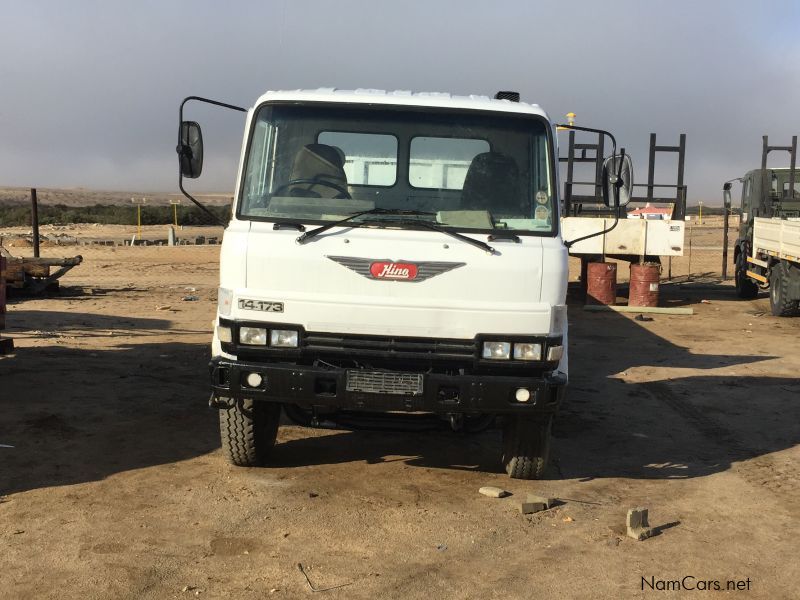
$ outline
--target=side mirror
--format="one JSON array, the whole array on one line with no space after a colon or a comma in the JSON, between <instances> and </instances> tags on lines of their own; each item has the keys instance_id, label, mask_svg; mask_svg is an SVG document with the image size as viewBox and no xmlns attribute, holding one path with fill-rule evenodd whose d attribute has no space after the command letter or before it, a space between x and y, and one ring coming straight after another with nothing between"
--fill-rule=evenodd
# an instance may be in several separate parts
<instances>
[{"instance_id":1,"label":"side mirror","mask_svg":"<svg viewBox=\"0 0 800 600\"><path fill-rule=\"evenodd\" d=\"M606 158L603 164L602 174L603 188L603 199L606 206L616 208L625 206L631 201L633 185L633 165L630 156L626 154L623 148L621 154L612 156Z\"/></svg>"},{"instance_id":2,"label":"side mirror","mask_svg":"<svg viewBox=\"0 0 800 600\"><path fill-rule=\"evenodd\" d=\"M731 186L728 182L723 189L723 204L726 209L730 209L732 203L731 198L731 191L730 193Z\"/></svg>"},{"instance_id":3,"label":"side mirror","mask_svg":"<svg viewBox=\"0 0 800 600\"><path fill-rule=\"evenodd\" d=\"M180 137L179 144L176 149L179 156L180 171L183 176L189 178L195 178L199 177L202 171L203 161L203 143L201 129L198 123L191 121L182 121L180 129Z\"/></svg>"}]
</instances>

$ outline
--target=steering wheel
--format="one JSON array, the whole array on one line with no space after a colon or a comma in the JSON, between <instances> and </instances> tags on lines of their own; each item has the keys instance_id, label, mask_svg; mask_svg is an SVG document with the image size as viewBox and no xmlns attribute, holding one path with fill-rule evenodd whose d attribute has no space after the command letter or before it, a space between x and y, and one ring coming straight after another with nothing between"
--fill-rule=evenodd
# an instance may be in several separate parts
<instances>
[{"instance_id":1,"label":"steering wheel","mask_svg":"<svg viewBox=\"0 0 800 600\"><path fill-rule=\"evenodd\" d=\"M277 196L281 195L280 192L293 185L307 184L314 185L322 185L333 189L340 193L334 199L350 199L352 198L347 189L335 183L323 179L307 178L290 179L288 182L282 185L273 192L273 196Z\"/></svg>"}]
</instances>

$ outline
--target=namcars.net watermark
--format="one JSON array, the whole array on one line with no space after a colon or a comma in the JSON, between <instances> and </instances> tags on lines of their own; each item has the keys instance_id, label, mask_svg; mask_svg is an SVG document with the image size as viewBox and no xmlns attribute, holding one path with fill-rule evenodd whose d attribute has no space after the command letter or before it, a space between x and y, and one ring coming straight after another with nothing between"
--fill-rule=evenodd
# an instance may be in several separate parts
<instances>
[{"instance_id":1,"label":"namcars.net watermark","mask_svg":"<svg viewBox=\"0 0 800 600\"><path fill-rule=\"evenodd\" d=\"M641 576L641 589L644 591L749 591L753 588L751 578L723 580L706 579L690 575L683 576L685 577L674 579L659 579L653 576L647 577Z\"/></svg>"}]
</instances>

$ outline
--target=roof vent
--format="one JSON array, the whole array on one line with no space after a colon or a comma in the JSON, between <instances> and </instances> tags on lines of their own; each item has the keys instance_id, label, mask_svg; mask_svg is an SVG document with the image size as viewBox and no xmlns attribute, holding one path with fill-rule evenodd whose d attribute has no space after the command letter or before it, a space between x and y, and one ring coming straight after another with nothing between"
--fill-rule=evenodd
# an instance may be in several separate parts
<instances>
[{"instance_id":1,"label":"roof vent","mask_svg":"<svg viewBox=\"0 0 800 600\"><path fill-rule=\"evenodd\" d=\"M495 94L494 98L500 100L508 100L512 102L520 102L520 93L513 91L499 91Z\"/></svg>"}]
</instances>

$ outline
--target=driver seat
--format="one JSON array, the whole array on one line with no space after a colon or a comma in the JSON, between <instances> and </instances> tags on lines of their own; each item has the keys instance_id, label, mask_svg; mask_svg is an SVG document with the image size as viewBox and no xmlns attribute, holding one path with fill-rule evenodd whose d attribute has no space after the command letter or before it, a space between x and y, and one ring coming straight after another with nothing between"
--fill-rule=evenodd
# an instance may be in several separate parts
<instances>
[{"instance_id":1,"label":"driver seat","mask_svg":"<svg viewBox=\"0 0 800 600\"><path fill-rule=\"evenodd\" d=\"M498 152L486 152L476 155L473 159L468 169L463 185L461 206L463 210L485 210L495 214L516 215L520 213L519 170L513 158Z\"/></svg>"},{"instance_id":2,"label":"driver seat","mask_svg":"<svg viewBox=\"0 0 800 600\"><path fill-rule=\"evenodd\" d=\"M295 156L289 180L309 180L326 181L343 189L348 190L347 178L344 169L345 157L344 153L340 148L328 145L315 143L306 145ZM289 186L288 194L292 196L327 198L333 198L341 196L341 192L334 188L324 184L306 183L297 183Z\"/></svg>"}]
</instances>

